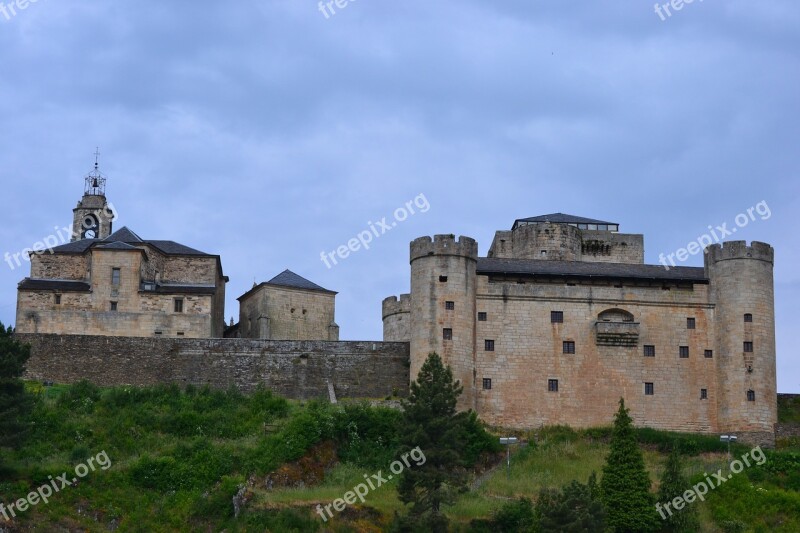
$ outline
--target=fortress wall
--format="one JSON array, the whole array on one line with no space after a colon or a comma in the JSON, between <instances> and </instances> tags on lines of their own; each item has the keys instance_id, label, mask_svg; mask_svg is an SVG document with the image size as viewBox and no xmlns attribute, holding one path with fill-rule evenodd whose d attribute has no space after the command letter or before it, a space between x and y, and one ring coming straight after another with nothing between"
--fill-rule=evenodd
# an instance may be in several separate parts
<instances>
[{"instance_id":1,"label":"fortress wall","mask_svg":"<svg viewBox=\"0 0 800 533\"><path fill-rule=\"evenodd\" d=\"M327 379L332 380L338 397L365 398L382 398L396 393L405 396L408 390L409 376L409 343L301 341L275 341L240 339L196 339L124 337L42 334L17 334L18 340L32 345L31 356L27 366L26 379L70 383L85 379L102 386L131 385L142 386L169 383L200 386L205 385L223 389L233 386L244 391L251 391L261 384L283 396L294 399L327 398Z\"/></svg>"}]
</instances>

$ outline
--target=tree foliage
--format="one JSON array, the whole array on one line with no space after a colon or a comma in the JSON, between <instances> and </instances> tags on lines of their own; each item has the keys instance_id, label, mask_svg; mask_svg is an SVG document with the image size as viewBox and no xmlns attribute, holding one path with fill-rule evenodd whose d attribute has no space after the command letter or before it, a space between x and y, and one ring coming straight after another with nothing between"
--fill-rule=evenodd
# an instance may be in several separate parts
<instances>
[{"instance_id":1,"label":"tree foliage","mask_svg":"<svg viewBox=\"0 0 800 533\"><path fill-rule=\"evenodd\" d=\"M425 462L419 466L415 464L403 471L397 490L401 501L411 506L408 516L400 520L399 529L403 531L447 531L447 519L442 513L442 506L453 502L457 493L466 489L467 475L466 447L467 439L467 429L470 418L467 413L456 413L456 403L463 389L459 382L454 380L451 369L445 365L439 355L431 353L423 365L415 381L410 384L410 396L403 402L404 414L401 425L402 442L406 450L419 447L425 455Z\"/></svg>"},{"instance_id":2,"label":"tree foliage","mask_svg":"<svg viewBox=\"0 0 800 533\"><path fill-rule=\"evenodd\" d=\"M605 529L605 523L606 512L600 496L595 473L592 473L587 484L582 484L574 480L560 491L546 489L541 492L537 504L536 513L537 531L545 532L584 533L602 533Z\"/></svg>"},{"instance_id":3,"label":"tree foliage","mask_svg":"<svg viewBox=\"0 0 800 533\"><path fill-rule=\"evenodd\" d=\"M672 501L675 497L682 496L690 486L689 480L683 475L680 454L676 445L669 455L665 470L662 474L658 496L658 502L663 503ZM699 520L696 508L692 504L688 504L680 510L673 508L663 511L665 517L664 526L665 531L677 533L691 533L699 530Z\"/></svg>"},{"instance_id":4,"label":"tree foliage","mask_svg":"<svg viewBox=\"0 0 800 533\"><path fill-rule=\"evenodd\" d=\"M22 443L29 427L29 418L33 404L33 399L25 390L23 381L20 379L25 370L25 365L30 355L30 347L20 343L13 338L13 331L12 327L6 328L0 322L0 446L19 447Z\"/></svg>"},{"instance_id":5,"label":"tree foliage","mask_svg":"<svg viewBox=\"0 0 800 533\"><path fill-rule=\"evenodd\" d=\"M607 523L618 532L649 532L658 530L660 520L654 507L655 503L650 492L651 481L645 466L643 456L638 446L636 435L629 412L621 397L618 410L615 416L609 454L604 465L601 483L601 497L608 513Z\"/></svg>"}]
</instances>

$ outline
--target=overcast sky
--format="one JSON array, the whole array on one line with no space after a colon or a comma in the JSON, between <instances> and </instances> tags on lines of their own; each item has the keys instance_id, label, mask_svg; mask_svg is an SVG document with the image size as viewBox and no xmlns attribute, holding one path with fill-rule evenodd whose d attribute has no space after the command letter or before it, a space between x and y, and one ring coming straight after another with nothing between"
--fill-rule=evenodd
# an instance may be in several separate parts
<instances>
[{"instance_id":1,"label":"overcast sky","mask_svg":"<svg viewBox=\"0 0 800 533\"><path fill-rule=\"evenodd\" d=\"M229 278L226 316L238 316L237 296L288 268L338 293L337 316L342 339L381 339L381 299L409 290L408 242L418 236L449 232L475 237L484 256L497 229L509 229L515 218L562 212L620 222L622 232L645 233L646 262L654 263L719 225L735 226L735 216L765 201L772 216L756 216L734 238L768 242L776 248L775 278L779 392L800 392L797 328L800 277L798 245L799 182L800 4L795 0L707 0L657 14L652 2L497 0L357 0L334 12L311 0L172 2L44 0L11 10L0 11L0 124L2 128L0 218L0 253L19 251L68 224L99 145L108 198L121 216L114 227L128 226L144 238L173 240L220 256ZM395 210L422 194L430 209L413 215L330 269L319 259L383 218L393 222ZM0 264L0 321L13 324L17 283L28 274L28 265L14 269ZM702 253L680 264L702 266Z\"/></svg>"}]
</instances>

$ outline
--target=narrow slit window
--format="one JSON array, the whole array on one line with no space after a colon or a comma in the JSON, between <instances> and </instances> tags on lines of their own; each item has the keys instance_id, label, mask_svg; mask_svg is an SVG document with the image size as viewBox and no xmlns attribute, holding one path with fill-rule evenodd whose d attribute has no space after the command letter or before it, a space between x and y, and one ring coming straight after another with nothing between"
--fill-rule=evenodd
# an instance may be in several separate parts
<instances>
[{"instance_id":1,"label":"narrow slit window","mask_svg":"<svg viewBox=\"0 0 800 533\"><path fill-rule=\"evenodd\" d=\"M708 392L706 388L702 388L700 392L700 399L703 400L707 400L708 398Z\"/></svg>"}]
</instances>

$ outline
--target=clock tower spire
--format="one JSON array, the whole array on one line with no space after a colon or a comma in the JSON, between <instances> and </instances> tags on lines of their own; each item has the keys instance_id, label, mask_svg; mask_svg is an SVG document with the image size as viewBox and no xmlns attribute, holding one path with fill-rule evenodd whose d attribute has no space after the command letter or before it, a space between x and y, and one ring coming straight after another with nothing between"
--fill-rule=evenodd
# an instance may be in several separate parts
<instances>
[{"instance_id":1,"label":"clock tower spire","mask_svg":"<svg viewBox=\"0 0 800 533\"><path fill-rule=\"evenodd\" d=\"M73 210L72 241L84 239L102 239L112 234L112 223L116 216L111 205L107 201L105 194L106 176L99 171L99 157L100 153L98 148L95 153L95 163L93 169L85 176L84 193L82 198Z\"/></svg>"}]
</instances>

